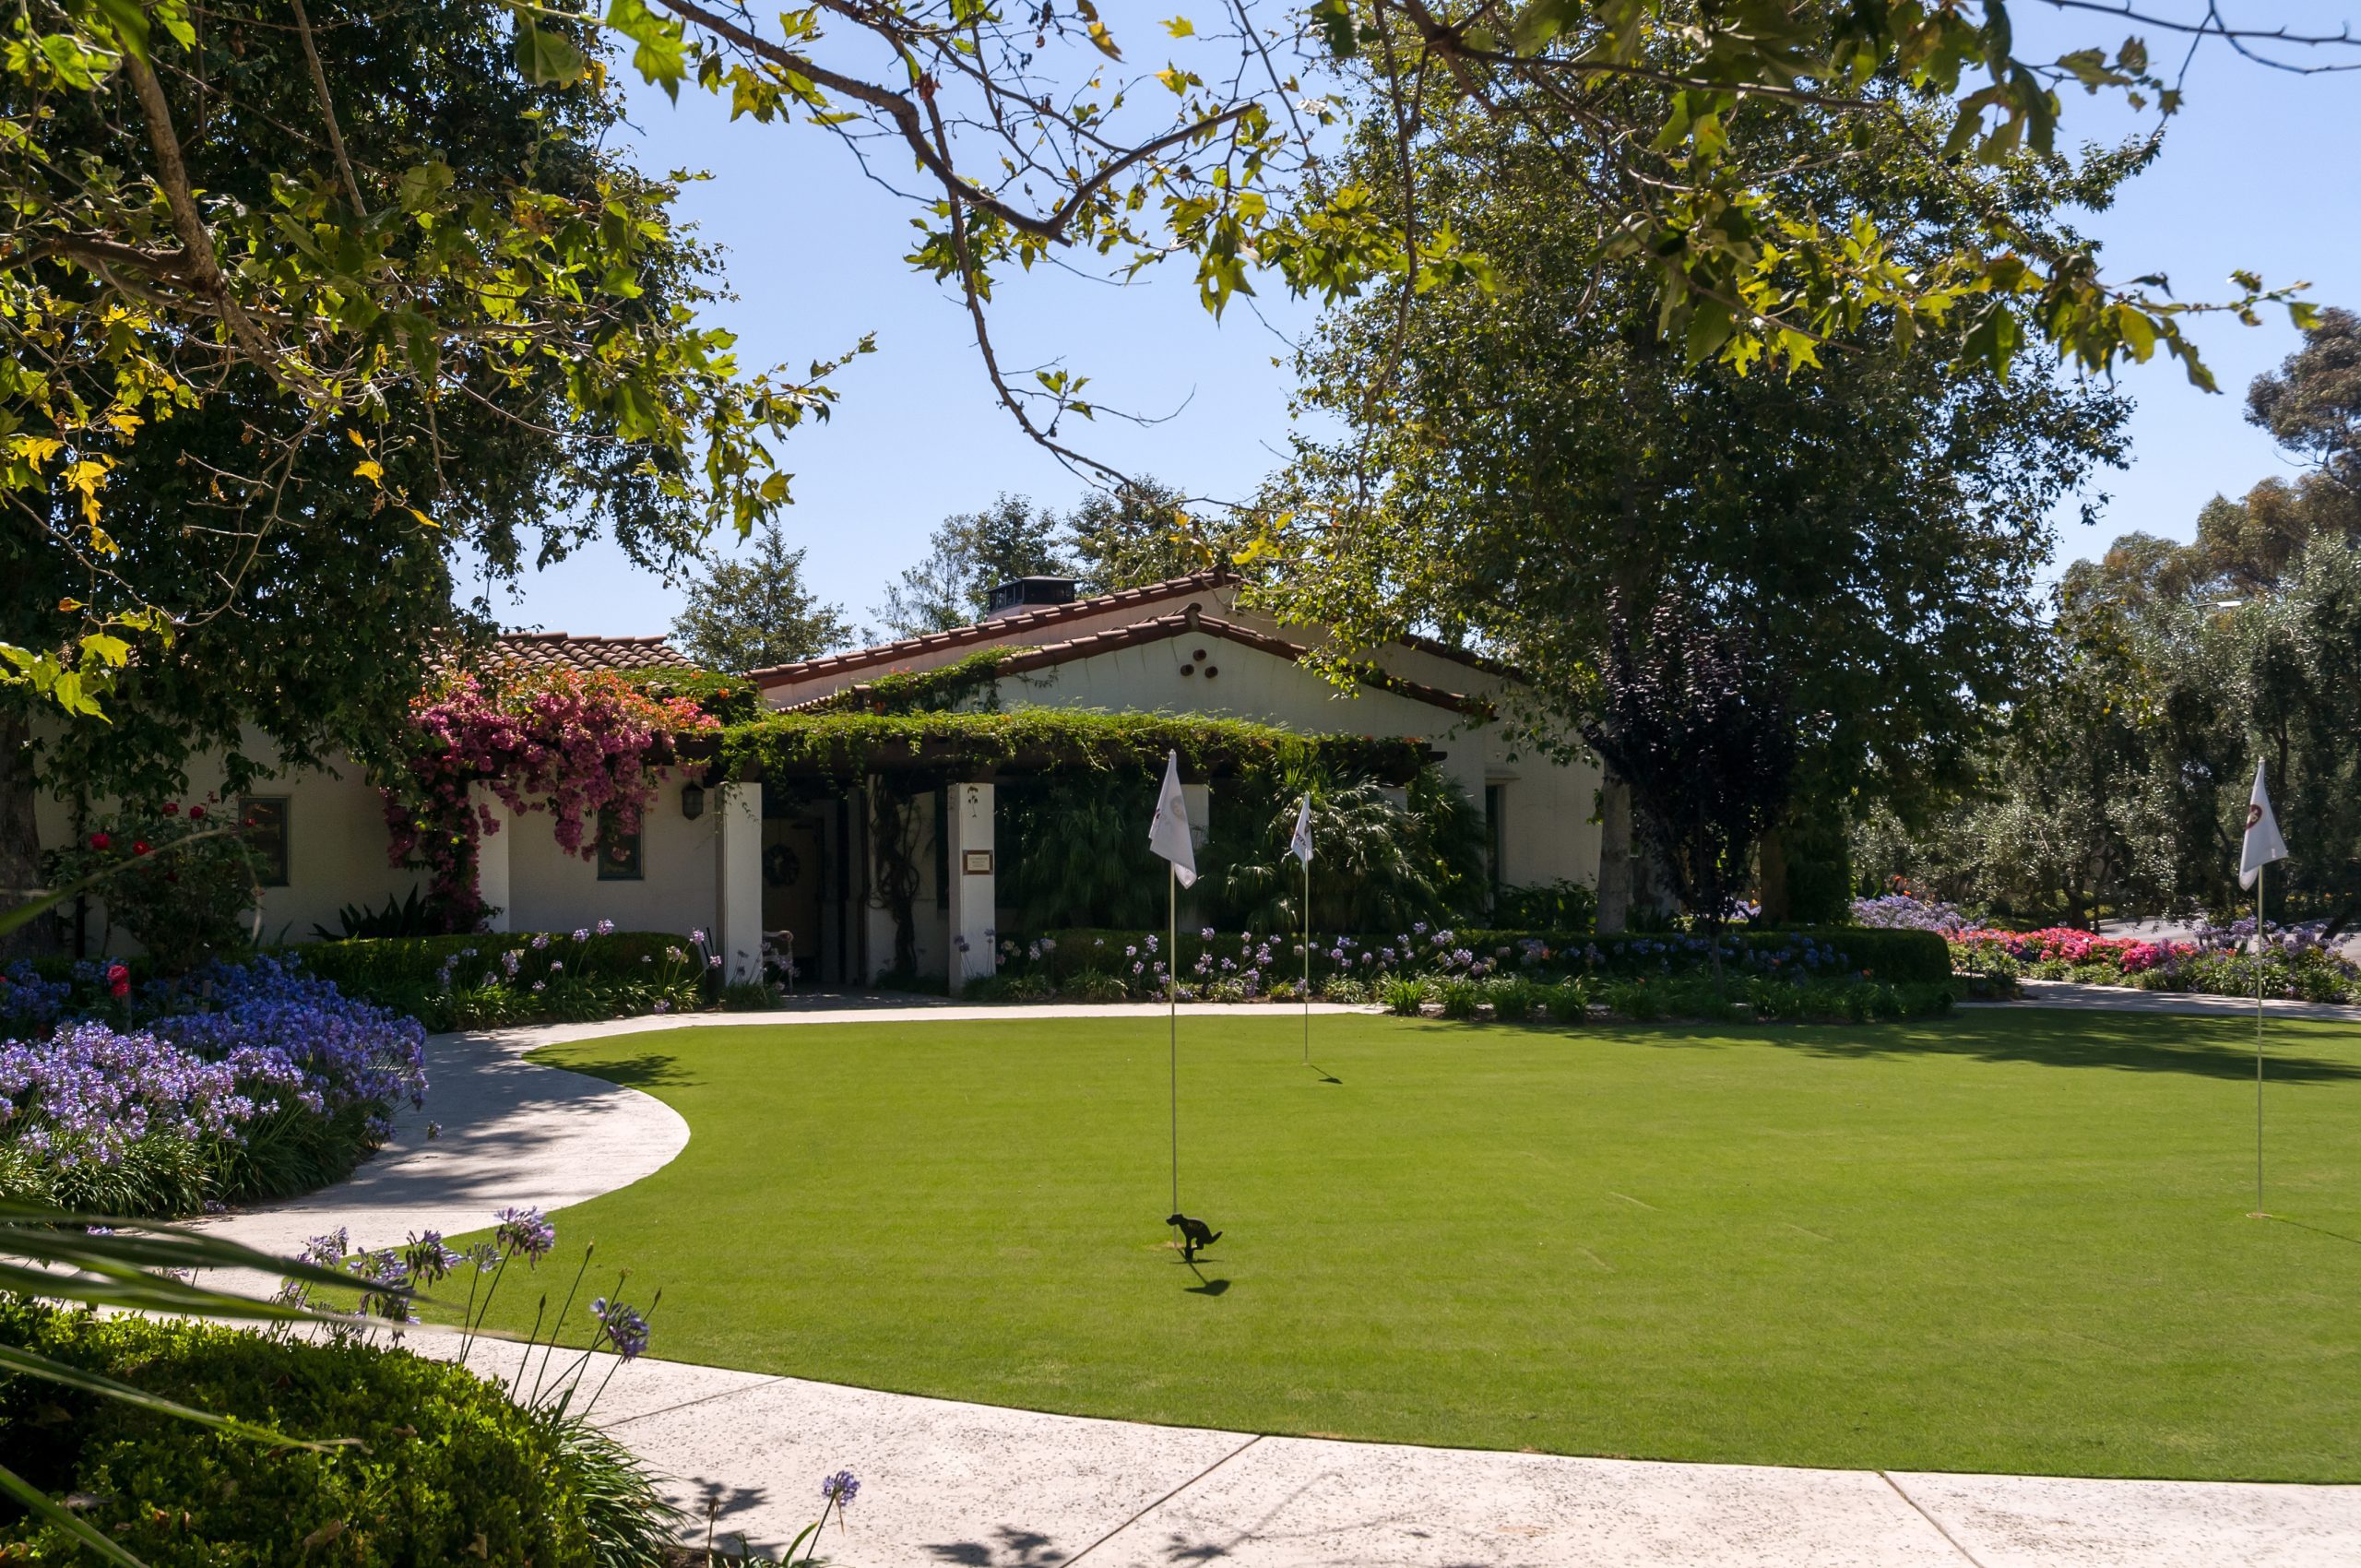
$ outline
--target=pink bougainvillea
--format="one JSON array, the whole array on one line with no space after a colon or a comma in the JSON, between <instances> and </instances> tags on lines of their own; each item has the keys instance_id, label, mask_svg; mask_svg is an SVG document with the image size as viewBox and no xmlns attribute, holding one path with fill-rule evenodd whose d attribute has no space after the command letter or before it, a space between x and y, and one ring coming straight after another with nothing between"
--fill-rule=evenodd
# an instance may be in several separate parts
<instances>
[{"instance_id":1,"label":"pink bougainvillea","mask_svg":"<svg viewBox=\"0 0 2361 1568\"><path fill-rule=\"evenodd\" d=\"M512 814L550 813L556 842L569 853L596 857L598 816L608 812L623 832L635 831L676 754L676 737L718 729L717 721L693 700L656 697L613 674L556 671L501 690L489 687L472 675L459 675L411 705L407 786L384 791L393 862L426 864L434 873L429 893L447 929L472 930L488 911L476 887L477 848L482 836L499 829L496 814L472 805L470 789L480 782Z\"/></svg>"}]
</instances>

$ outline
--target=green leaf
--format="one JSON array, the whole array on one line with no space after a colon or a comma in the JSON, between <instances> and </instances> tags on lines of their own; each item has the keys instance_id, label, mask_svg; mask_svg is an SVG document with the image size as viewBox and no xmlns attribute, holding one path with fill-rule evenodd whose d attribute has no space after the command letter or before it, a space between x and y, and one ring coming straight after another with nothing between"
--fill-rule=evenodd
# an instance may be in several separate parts
<instances>
[{"instance_id":1,"label":"green leaf","mask_svg":"<svg viewBox=\"0 0 2361 1568\"><path fill-rule=\"evenodd\" d=\"M321 1442L295 1438L268 1426L257 1425L181 1403L80 1368L13 1346L0 1345L0 1369L123 1402L153 1413L202 1425L245 1440L273 1446L324 1451L333 1447L358 1445L357 1438Z\"/></svg>"},{"instance_id":2,"label":"green leaf","mask_svg":"<svg viewBox=\"0 0 2361 1568\"><path fill-rule=\"evenodd\" d=\"M580 48L564 35L520 15L516 21L516 55L518 66L528 81L539 85L566 85L580 79L588 68Z\"/></svg>"},{"instance_id":3,"label":"green leaf","mask_svg":"<svg viewBox=\"0 0 2361 1568\"><path fill-rule=\"evenodd\" d=\"M674 101L686 73L687 62L683 26L680 22L657 16L640 0L611 0L605 18L608 26L636 44L632 63L647 80L661 87Z\"/></svg>"},{"instance_id":4,"label":"green leaf","mask_svg":"<svg viewBox=\"0 0 2361 1568\"><path fill-rule=\"evenodd\" d=\"M148 1568L144 1562L83 1520L64 1508L4 1466L0 1466L0 1491L4 1491L28 1509L55 1526L108 1562L130 1568Z\"/></svg>"},{"instance_id":5,"label":"green leaf","mask_svg":"<svg viewBox=\"0 0 2361 1568\"><path fill-rule=\"evenodd\" d=\"M144 62L148 58L148 43L149 33L148 17L138 0L96 0L97 9L109 26L116 40L128 53Z\"/></svg>"}]
</instances>

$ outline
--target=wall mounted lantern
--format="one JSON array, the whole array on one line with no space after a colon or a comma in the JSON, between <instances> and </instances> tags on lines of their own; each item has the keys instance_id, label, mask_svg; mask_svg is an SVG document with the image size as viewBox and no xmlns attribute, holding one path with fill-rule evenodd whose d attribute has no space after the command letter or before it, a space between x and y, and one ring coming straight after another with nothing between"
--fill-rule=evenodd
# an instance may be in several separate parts
<instances>
[{"instance_id":1,"label":"wall mounted lantern","mask_svg":"<svg viewBox=\"0 0 2361 1568\"><path fill-rule=\"evenodd\" d=\"M705 810L706 799L706 790L700 785L692 781L682 789L681 801L682 814L687 820L694 821L701 817Z\"/></svg>"}]
</instances>

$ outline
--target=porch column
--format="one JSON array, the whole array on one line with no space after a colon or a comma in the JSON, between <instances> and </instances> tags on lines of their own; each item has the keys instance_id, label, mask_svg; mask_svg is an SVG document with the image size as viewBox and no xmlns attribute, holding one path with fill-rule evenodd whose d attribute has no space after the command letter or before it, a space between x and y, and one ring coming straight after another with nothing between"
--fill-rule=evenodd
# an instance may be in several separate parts
<instances>
[{"instance_id":1,"label":"porch column","mask_svg":"<svg viewBox=\"0 0 2361 1568\"><path fill-rule=\"evenodd\" d=\"M996 860L994 845L994 784L981 781L952 784L948 790L948 871L951 883L948 915L948 979L951 992L956 995L969 980L991 976L996 970Z\"/></svg>"},{"instance_id":2,"label":"porch column","mask_svg":"<svg viewBox=\"0 0 2361 1568\"><path fill-rule=\"evenodd\" d=\"M517 830L508 812L490 790L479 784L470 789L470 809L479 810L480 831L477 865L478 897L492 909L486 923L489 931L502 933L513 930L510 850ZM498 832L481 832L481 824L483 812L500 827Z\"/></svg>"},{"instance_id":3,"label":"porch column","mask_svg":"<svg viewBox=\"0 0 2361 1568\"><path fill-rule=\"evenodd\" d=\"M730 982L762 980L762 784L727 781L716 792L718 804L718 906L715 946L723 957L723 973Z\"/></svg>"}]
</instances>

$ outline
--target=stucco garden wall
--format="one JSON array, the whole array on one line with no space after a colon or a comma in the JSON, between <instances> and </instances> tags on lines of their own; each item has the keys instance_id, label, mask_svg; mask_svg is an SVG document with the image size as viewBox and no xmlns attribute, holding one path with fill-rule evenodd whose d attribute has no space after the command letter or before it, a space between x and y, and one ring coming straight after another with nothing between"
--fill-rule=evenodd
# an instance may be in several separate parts
<instances>
[{"instance_id":1,"label":"stucco garden wall","mask_svg":"<svg viewBox=\"0 0 2361 1568\"><path fill-rule=\"evenodd\" d=\"M350 759L337 758L331 770L302 770L254 784L251 794L286 798L289 841L289 885L264 889L258 929L265 943L312 941L317 926L338 933L338 911L349 903L380 906L423 884L424 873L388 865L386 835L379 795ZM41 842L45 850L66 843L74 832L73 806L65 799L45 794L36 807ZM191 763L189 790L178 798L192 804L219 794L223 778L219 759L208 756ZM90 951L136 952L137 945L118 931L108 939L103 898L93 896L88 925ZM89 802L91 815L104 815L114 807L111 799ZM234 802L218 802L213 809L234 810ZM249 737L249 747L267 744Z\"/></svg>"},{"instance_id":2,"label":"stucco garden wall","mask_svg":"<svg viewBox=\"0 0 2361 1568\"><path fill-rule=\"evenodd\" d=\"M599 880L597 864L559 848L549 815L531 812L507 823L510 901L503 924L511 931L565 930L608 918L623 929L680 932L718 928L719 918L719 818L716 791L706 790L704 814L694 823L682 814L682 778L676 771L661 787L641 822L641 880Z\"/></svg>"}]
</instances>

